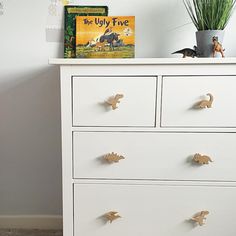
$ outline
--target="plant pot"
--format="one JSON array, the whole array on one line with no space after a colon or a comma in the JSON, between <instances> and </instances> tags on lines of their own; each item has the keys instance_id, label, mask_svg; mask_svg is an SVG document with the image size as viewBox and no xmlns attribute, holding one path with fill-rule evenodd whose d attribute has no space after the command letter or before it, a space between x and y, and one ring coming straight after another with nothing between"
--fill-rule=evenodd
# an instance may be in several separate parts
<instances>
[{"instance_id":1,"label":"plant pot","mask_svg":"<svg viewBox=\"0 0 236 236\"><path fill-rule=\"evenodd\" d=\"M212 41L213 37L218 37L218 42L222 44L224 36L224 31L222 30L207 30L203 31L197 31L196 33L197 49L200 57L212 57L213 55L213 43ZM215 57L221 57L220 53L216 53Z\"/></svg>"}]
</instances>

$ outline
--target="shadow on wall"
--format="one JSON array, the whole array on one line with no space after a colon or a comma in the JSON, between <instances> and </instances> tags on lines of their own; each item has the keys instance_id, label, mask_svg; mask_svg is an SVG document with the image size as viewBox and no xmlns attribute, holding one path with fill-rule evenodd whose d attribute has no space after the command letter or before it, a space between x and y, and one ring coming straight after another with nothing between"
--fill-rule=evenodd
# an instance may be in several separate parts
<instances>
[{"instance_id":1,"label":"shadow on wall","mask_svg":"<svg viewBox=\"0 0 236 236\"><path fill-rule=\"evenodd\" d=\"M1 189L0 204L0 215L35 214L54 214L56 215L61 214L61 170L60 107L59 72L58 68L54 67L45 66L45 68L37 72L20 76L15 75L14 81L20 81L16 86L11 85L7 90L0 92L0 177L0 185ZM6 81L6 78L1 78L2 81Z\"/></svg>"}]
</instances>

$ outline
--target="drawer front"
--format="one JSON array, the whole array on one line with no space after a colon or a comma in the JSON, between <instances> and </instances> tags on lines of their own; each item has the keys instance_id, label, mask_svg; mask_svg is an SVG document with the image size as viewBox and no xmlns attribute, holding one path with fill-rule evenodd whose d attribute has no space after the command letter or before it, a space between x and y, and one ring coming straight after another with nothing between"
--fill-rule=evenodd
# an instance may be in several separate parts
<instances>
[{"instance_id":1,"label":"drawer front","mask_svg":"<svg viewBox=\"0 0 236 236\"><path fill-rule=\"evenodd\" d=\"M129 126L152 127L155 125L155 115L156 93L156 77L73 77L73 126ZM123 95L123 97L119 97L119 95Z\"/></svg>"},{"instance_id":2,"label":"drawer front","mask_svg":"<svg viewBox=\"0 0 236 236\"><path fill-rule=\"evenodd\" d=\"M235 146L236 134L230 133L226 134L222 133L177 133L173 134L167 133L147 133L137 132L133 133L123 132L74 132L73 142L74 178L136 179L158 179L181 180L203 180L236 181L236 175L235 169L236 161L236 151ZM203 157L195 155L200 153ZM118 155L111 155L113 153Z\"/></svg>"},{"instance_id":3,"label":"drawer front","mask_svg":"<svg viewBox=\"0 0 236 236\"><path fill-rule=\"evenodd\" d=\"M236 197L236 187L211 187L189 186L169 186L147 185L132 185L80 184L76 184L74 188L74 229L75 235L92 236L114 236L127 235L131 236L144 235L154 236L158 235L165 236L207 236L211 235L220 236L224 235L231 236L236 236L235 220L236 204L234 204ZM190 219L202 211L208 211L209 213L206 217L205 223L202 227ZM105 214L114 210L122 218L117 218L110 224L104 216Z\"/></svg>"},{"instance_id":4,"label":"drawer front","mask_svg":"<svg viewBox=\"0 0 236 236\"><path fill-rule=\"evenodd\" d=\"M236 99L236 94L235 90L236 86L236 76L187 76L183 77L163 77L163 84L162 107L162 114L161 125L164 127L236 127L236 116L235 107L233 104ZM212 108L208 108L205 106L209 104L210 98L207 94L210 93L213 97ZM201 104L202 106L207 108L200 108L200 103L204 100L208 101Z\"/></svg>"}]
</instances>

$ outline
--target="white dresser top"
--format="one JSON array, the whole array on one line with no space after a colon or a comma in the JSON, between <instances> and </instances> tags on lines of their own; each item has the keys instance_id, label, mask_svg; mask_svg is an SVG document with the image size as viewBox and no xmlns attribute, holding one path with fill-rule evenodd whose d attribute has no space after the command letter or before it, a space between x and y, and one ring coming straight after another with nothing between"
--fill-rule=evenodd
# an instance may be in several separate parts
<instances>
[{"instance_id":1,"label":"white dresser top","mask_svg":"<svg viewBox=\"0 0 236 236\"><path fill-rule=\"evenodd\" d=\"M49 64L56 65L56 64L63 65L172 65L181 64L185 65L204 64L236 64L236 57L231 57L233 58L145 58L123 59L71 59L57 58L53 58L49 59Z\"/></svg>"}]
</instances>

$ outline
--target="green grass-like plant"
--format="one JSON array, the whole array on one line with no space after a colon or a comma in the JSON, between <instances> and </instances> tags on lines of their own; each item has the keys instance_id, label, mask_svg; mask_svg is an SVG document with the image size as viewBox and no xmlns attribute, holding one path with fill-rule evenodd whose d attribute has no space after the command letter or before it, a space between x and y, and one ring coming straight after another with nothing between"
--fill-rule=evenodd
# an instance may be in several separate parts
<instances>
[{"instance_id":1,"label":"green grass-like plant","mask_svg":"<svg viewBox=\"0 0 236 236\"><path fill-rule=\"evenodd\" d=\"M194 24L198 31L207 30L224 30L233 12L235 6L236 0L183 0L183 1L188 12Z\"/></svg>"}]
</instances>

